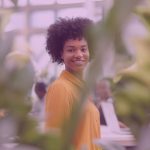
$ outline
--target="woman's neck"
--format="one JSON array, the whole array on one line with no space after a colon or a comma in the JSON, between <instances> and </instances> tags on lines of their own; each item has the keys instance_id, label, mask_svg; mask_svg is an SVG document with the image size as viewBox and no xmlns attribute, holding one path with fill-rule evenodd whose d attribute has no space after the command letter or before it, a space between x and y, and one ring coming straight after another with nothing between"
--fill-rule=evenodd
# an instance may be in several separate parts
<instances>
[{"instance_id":1,"label":"woman's neck","mask_svg":"<svg viewBox=\"0 0 150 150\"><path fill-rule=\"evenodd\" d=\"M83 72L75 72L71 70L67 69L64 69L69 72L78 78L78 79L83 80Z\"/></svg>"},{"instance_id":2,"label":"woman's neck","mask_svg":"<svg viewBox=\"0 0 150 150\"><path fill-rule=\"evenodd\" d=\"M83 73L73 73L78 79L83 80Z\"/></svg>"}]
</instances>

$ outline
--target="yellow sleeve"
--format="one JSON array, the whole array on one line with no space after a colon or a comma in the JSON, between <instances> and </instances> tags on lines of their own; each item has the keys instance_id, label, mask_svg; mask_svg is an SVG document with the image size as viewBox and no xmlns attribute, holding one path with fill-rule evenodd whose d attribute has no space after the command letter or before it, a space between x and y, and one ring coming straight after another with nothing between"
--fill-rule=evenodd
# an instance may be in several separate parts
<instances>
[{"instance_id":1,"label":"yellow sleeve","mask_svg":"<svg viewBox=\"0 0 150 150\"><path fill-rule=\"evenodd\" d=\"M46 97L46 105L45 110L46 116L45 127L46 129L53 128L60 128L65 119L68 118L68 117L70 113L70 108L69 103L70 97L69 99L69 94L65 88L59 84L56 84L49 88Z\"/></svg>"}]
</instances>

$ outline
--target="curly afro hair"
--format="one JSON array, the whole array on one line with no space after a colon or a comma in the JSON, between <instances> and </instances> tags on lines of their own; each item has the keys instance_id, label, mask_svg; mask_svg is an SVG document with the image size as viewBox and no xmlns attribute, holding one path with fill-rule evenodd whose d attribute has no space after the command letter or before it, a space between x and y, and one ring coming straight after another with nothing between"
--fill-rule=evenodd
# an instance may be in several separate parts
<instances>
[{"instance_id":1,"label":"curly afro hair","mask_svg":"<svg viewBox=\"0 0 150 150\"><path fill-rule=\"evenodd\" d=\"M46 45L46 49L48 53L51 57L53 62L57 62L58 64L62 64L63 62L62 58L61 60L61 55L63 51L63 47L66 41L70 39L80 39L85 38L87 41L88 43L88 35L85 31L90 27L93 26L93 21L87 18L82 18L79 17L75 18L60 18L53 24L48 28L47 34Z\"/></svg>"}]
</instances>

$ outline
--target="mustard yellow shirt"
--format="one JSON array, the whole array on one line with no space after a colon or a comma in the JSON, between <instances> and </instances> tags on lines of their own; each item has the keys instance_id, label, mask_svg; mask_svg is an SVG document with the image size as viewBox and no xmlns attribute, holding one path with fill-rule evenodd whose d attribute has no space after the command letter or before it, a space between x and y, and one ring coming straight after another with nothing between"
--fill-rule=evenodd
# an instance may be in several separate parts
<instances>
[{"instance_id":1,"label":"mustard yellow shirt","mask_svg":"<svg viewBox=\"0 0 150 150\"><path fill-rule=\"evenodd\" d=\"M46 97L46 108L45 106L46 112L46 116L45 127L46 129L55 128L60 128L63 123L64 120L68 118L71 112L74 102L79 100L79 96L78 92L80 91L84 84L84 82L75 77L75 76L67 71L63 71L58 79L51 84L48 89L48 91ZM96 107L91 100L87 100L85 107L77 128L75 138L74 136L73 144L76 150L80 150L81 148L85 146L88 150L99 150L100 148L93 144L93 140L99 138L100 138L100 127L99 112Z\"/></svg>"}]
</instances>

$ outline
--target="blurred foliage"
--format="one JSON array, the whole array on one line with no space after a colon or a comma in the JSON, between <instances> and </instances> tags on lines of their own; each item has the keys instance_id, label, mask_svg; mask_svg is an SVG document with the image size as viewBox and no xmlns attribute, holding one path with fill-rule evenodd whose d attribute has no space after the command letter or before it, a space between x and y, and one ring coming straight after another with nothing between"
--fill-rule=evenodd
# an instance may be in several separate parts
<instances>
[{"instance_id":1,"label":"blurred foliage","mask_svg":"<svg viewBox=\"0 0 150 150\"><path fill-rule=\"evenodd\" d=\"M8 23L11 12L7 10L0 10L0 34L1 35L3 31L5 27L6 24ZM1 36L0 37L1 39L2 37Z\"/></svg>"},{"instance_id":2,"label":"blurred foliage","mask_svg":"<svg viewBox=\"0 0 150 150\"><path fill-rule=\"evenodd\" d=\"M136 11L135 11L138 16L140 16L143 23L147 28L149 33L148 34L145 38L137 37L133 41L135 45L137 51L136 54L136 61L134 65L129 69L124 70L119 73L118 75L120 79L119 80L116 85L115 94L114 93L116 101L117 100L116 104L118 113L122 120L127 123L137 137L138 138L140 138L141 130L144 126L149 126L150 120L150 68L150 58L149 60L150 52L150 10L150 5L148 5L144 6L140 7L142 6L137 7Z\"/></svg>"},{"instance_id":3,"label":"blurred foliage","mask_svg":"<svg viewBox=\"0 0 150 150\"><path fill-rule=\"evenodd\" d=\"M129 15L133 12L138 1L136 0L116 0L113 7L103 21L102 25L98 24L95 30L93 30L90 35L93 43L96 55L89 67L87 75L87 87L82 96L81 95L82 102L73 110L71 119L64 127L61 135L54 132L46 133L40 133L37 129L37 122L28 115L31 109L30 100L30 92L35 76L34 71L29 54L12 51L13 33L8 33L8 35L3 32L11 13L6 11L0 10L0 63L0 94L1 92L0 101L0 106L1 110L5 110L4 115L0 119L0 123L11 118L15 122L12 130L16 129L13 135L18 143L29 145L35 148L43 150L68 150L72 149L71 141L82 106L89 92L94 86L96 79L101 75L103 60L103 56L107 55L111 44L113 45L115 50L116 58L121 55L125 56L129 58L126 48L121 37L121 31ZM121 117L131 128L134 134L139 138L141 129L144 126L148 125L150 112L150 80L149 76L150 72L150 62L149 58L150 50L150 38L145 36L145 39L135 39L135 44L138 50L136 69L130 72L123 71L120 74L120 80L115 85L115 91L114 95L116 100L117 108L118 112ZM150 17L149 9L137 8L136 12L144 21L146 27L150 27L149 17ZM17 0L12 0L12 1L17 7ZM8 128L11 128L12 124L8 123ZM2 138L0 133L0 135L0 145Z\"/></svg>"},{"instance_id":4,"label":"blurred foliage","mask_svg":"<svg viewBox=\"0 0 150 150\"><path fill-rule=\"evenodd\" d=\"M148 1L147 0L147 5L142 7L138 7L135 12L140 16L145 24L145 25L150 31L150 11L149 6L150 8L150 2Z\"/></svg>"}]
</instances>

